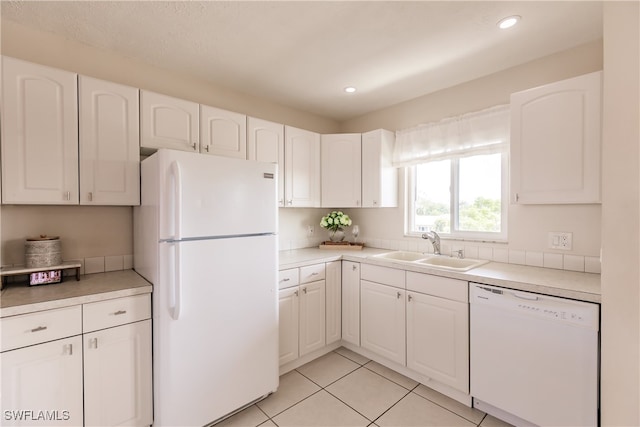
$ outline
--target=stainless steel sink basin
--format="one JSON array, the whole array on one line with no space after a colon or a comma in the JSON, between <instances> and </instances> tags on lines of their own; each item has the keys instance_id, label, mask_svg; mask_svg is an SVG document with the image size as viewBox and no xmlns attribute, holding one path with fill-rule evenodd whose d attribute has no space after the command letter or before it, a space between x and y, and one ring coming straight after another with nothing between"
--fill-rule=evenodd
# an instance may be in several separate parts
<instances>
[{"instance_id":1,"label":"stainless steel sink basin","mask_svg":"<svg viewBox=\"0 0 640 427\"><path fill-rule=\"evenodd\" d=\"M402 251L392 251L394 252L389 252L376 255L373 257L386 259L390 260L410 262L421 260L429 256L418 252Z\"/></svg>"},{"instance_id":2,"label":"stainless steel sink basin","mask_svg":"<svg viewBox=\"0 0 640 427\"><path fill-rule=\"evenodd\" d=\"M489 262L487 260L483 260L467 258L457 258L442 256L433 256L428 258L416 260L416 263L438 268L457 271L466 271Z\"/></svg>"}]
</instances>

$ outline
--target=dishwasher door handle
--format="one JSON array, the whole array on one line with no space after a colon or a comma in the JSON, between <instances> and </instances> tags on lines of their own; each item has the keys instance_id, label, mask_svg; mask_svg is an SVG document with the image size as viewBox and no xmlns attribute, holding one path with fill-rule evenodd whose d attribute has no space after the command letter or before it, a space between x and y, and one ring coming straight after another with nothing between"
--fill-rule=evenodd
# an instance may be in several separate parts
<instances>
[{"instance_id":1,"label":"dishwasher door handle","mask_svg":"<svg viewBox=\"0 0 640 427\"><path fill-rule=\"evenodd\" d=\"M511 292L512 295L517 298L530 301L537 301L541 299L540 297L535 295L535 294L520 292Z\"/></svg>"}]
</instances>

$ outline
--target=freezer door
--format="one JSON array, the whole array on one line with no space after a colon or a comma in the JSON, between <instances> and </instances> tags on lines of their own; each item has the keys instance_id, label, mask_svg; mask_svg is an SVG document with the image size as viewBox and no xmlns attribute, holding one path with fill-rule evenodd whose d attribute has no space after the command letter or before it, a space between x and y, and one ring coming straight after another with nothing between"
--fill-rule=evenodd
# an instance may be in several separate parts
<instances>
[{"instance_id":1,"label":"freezer door","mask_svg":"<svg viewBox=\"0 0 640 427\"><path fill-rule=\"evenodd\" d=\"M185 239L202 237L252 234L277 232L277 166L273 164L256 162L170 150L160 150L155 154L159 156L160 192L160 239Z\"/></svg>"},{"instance_id":2,"label":"freezer door","mask_svg":"<svg viewBox=\"0 0 640 427\"><path fill-rule=\"evenodd\" d=\"M275 390L278 385L277 267L276 236L253 237L170 243L161 243L160 284L154 287L153 299L154 355L154 426L203 426Z\"/></svg>"}]
</instances>

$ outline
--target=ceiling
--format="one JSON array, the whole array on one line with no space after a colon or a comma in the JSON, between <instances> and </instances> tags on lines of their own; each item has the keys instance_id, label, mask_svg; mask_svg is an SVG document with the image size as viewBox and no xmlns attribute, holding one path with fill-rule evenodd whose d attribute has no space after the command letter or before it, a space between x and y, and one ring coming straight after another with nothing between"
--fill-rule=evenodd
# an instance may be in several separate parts
<instances>
[{"instance_id":1,"label":"ceiling","mask_svg":"<svg viewBox=\"0 0 640 427\"><path fill-rule=\"evenodd\" d=\"M2 18L141 60L158 67L204 79L233 90L340 121L355 117L551 54L602 38L602 3L592 1L295 1L286 2L266 1L10 1L2 0ZM499 30L495 23L508 15L521 15L520 24L508 30ZM358 91L349 95L342 90L347 86L356 86Z\"/></svg>"}]
</instances>

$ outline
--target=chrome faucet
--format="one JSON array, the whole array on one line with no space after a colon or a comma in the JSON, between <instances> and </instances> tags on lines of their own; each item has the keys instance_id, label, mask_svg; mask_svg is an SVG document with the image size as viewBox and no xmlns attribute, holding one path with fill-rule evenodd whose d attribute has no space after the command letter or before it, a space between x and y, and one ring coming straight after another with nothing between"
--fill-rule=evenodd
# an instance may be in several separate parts
<instances>
[{"instance_id":1,"label":"chrome faucet","mask_svg":"<svg viewBox=\"0 0 640 427\"><path fill-rule=\"evenodd\" d=\"M432 246L433 244L434 254L439 255L441 254L440 249L440 236L434 231L430 231L423 234L422 233L422 237L423 239L427 239L431 242Z\"/></svg>"}]
</instances>

